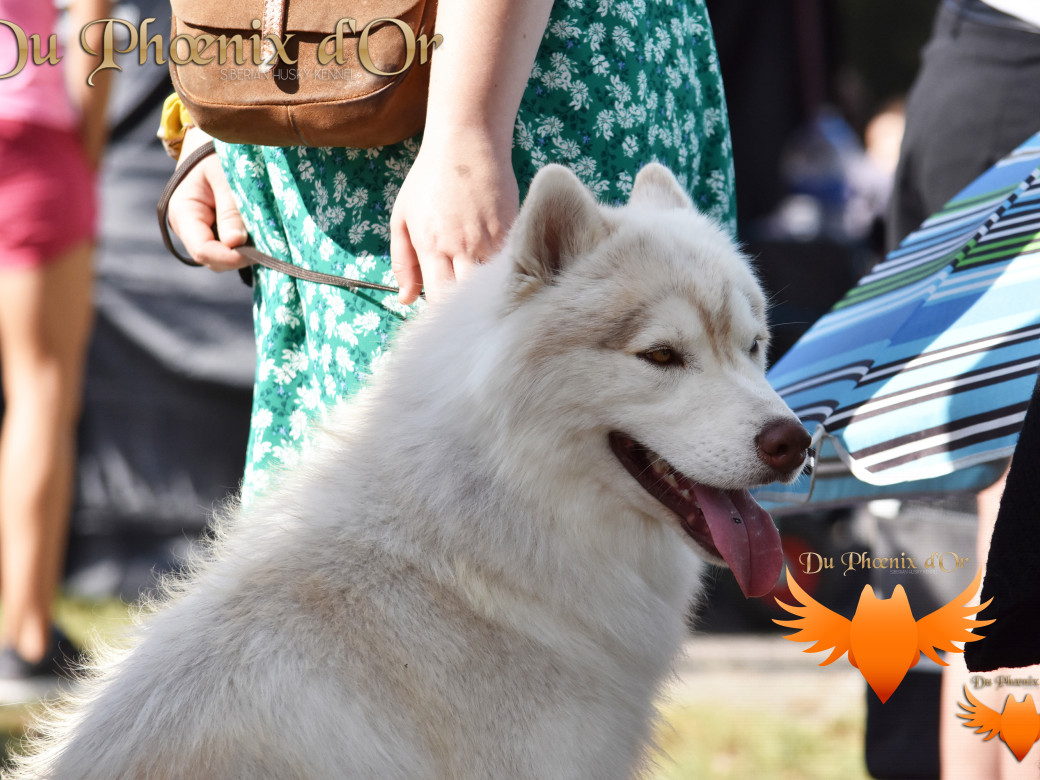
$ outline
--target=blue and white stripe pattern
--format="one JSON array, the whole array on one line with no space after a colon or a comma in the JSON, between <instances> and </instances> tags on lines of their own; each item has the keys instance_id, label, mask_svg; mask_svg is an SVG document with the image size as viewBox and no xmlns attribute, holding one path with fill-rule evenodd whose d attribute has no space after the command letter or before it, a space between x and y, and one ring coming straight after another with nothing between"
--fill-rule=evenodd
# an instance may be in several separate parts
<instances>
[{"instance_id":1,"label":"blue and white stripe pattern","mask_svg":"<svg viewBox=\"0 0 1040 780\"><path fill-rule=\"evenodd\" d=\"M811 431L820 454L815 474L789 486L769 486L758 493L766 500L829 503L978 487L997 477L1014 449L1040 365L1040 132L958 194L870 272L773 367L768 378Z\"/></svg>"}]
</instances>

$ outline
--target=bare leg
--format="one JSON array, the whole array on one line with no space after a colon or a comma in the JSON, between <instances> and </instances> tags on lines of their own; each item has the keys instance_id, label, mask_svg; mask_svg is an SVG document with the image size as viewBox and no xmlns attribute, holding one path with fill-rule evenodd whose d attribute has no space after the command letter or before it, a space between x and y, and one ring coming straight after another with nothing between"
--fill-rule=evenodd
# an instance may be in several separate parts
<instances>
[{"instance_id":1,"label":"bare leg","mask_svg":"<svg viewBox=\"0 0 1040 780\"><path fill-rule=\"evenodd\" d=\"M944 657L950 664L943 672L940 724L941 775L944 780L977 780L984 778L995 780L1038 780L1040 776L1040 762L1034 749L1020 763L1007 746L997 737L983 742L984 734L977 734L955 715L965 712L958 706L958 701L966 701L963 691L966 684L978 701L1000 712L1009 693L1020 700L1025 693L1036 693L1035 689L1004 687L974 688L970 682L973 673L968 672L962 654L949 653ZM979 520L976 555L977 566L985 564L1007 474L1004 478L978 495ZM1040 676L1040 666L1011 670L997 670L978 675L993 680L1002 675L1017 677Z\"/></svg>"},{"instance_id":2,"label":"bare leg","mask_svg":"<svg viewBox=\"0 0 1040 780\"><path fill-rule=\"evenodd\" d=\"M46 652L50 634L52 606L62 572L75 463L75 431L81 403L85 357L93 315L91 244L86 242L65 252L62 256L40 269L13 269L0 271L0 345L5 409L0 441L0 604L3 608L0 641L15 648L28 662L38 661Z\"/></svg>"}]
</instances>

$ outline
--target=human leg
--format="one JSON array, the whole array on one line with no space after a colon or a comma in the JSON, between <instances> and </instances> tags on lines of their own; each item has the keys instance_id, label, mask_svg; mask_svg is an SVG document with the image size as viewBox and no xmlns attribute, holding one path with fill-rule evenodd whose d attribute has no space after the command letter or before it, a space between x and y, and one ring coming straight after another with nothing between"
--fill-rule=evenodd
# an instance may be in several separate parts
<instances>
[{"instance_id":1,"label":"human leg","mask_svg":"<svg viewBox=\"0 0 1040 780\"><path fill-rule=\"evenodd\" d=\"M1040 667L1035 666L1012 669L998 669L982 674L969 673L963 655L959 653L945 656L950 665L943 670L940 722L941 776L944 780L987 777L996 780L1037 780L1040 776L1040 761L1031 753L1020 762L1000 738L984 741L985 733L978 734L956 715L965 713L957 703L967 703L964 692L965 686L983 704L999 712L1003 710L1008 694L1018 699L1031 690L993 685L984 688L973 684L972 679L981 678L992 682L1002 676L1018 678L1036 677L1040 672ZM1006 482L1006 475L993 485L978 494L977 501L979 520L975 560L981 564L987 560L992 535ZM984 627L977 632L985 636L988 630ZM984 620L988 614L984 612L978 616Z\"/></svg>"},{"instance_id":2,"label":"human leg","mask_svg":"<svg viewBox=\"0 0 1040 780\"><path fill-rule=\"evenodd\" d=\"M1040 99L1040 35L988 26L960 18L955 9L942 4L938 11L932 37L922 53L922 65L907 100L905 129L888 220L887 243L891 249L975 178L1036 131L1036 112Z\"/></svg>"},{"instance_id":3,"label":"human leg","mask_svg":"<svg viewBox=\"0 0 1040 780\"><path fill-rule=\"evenodd\" d=\"M92 294L91 242L83 241L41 267L0 269L0 347L5 405L0 444L0 638L5 646L13 646L26 661L38 661L47 650L51 637L51 609L62 571L75 461L75 430L79 412L86 350L93 313Z\"/></svg>"}]
</instances>

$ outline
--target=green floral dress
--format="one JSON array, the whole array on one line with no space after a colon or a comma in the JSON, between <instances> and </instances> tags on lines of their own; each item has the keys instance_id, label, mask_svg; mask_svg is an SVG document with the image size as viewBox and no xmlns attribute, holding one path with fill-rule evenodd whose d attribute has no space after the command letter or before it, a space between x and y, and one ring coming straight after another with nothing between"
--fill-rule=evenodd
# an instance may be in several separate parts
<instances>
[{"instance_id":1,"label":"green floral dress","mask_svg":"<svg viewBox=\"0 0 1040 780\"><path fill-rule=\"evenodd\" d=\"M568 164L604 203L626 201L636 173L646 163L656 160L672 168L698 208L734 228L732 156L721 80L707 13L699 0L556 0L519 112L514 135L513 163L522 198L537 169L550 162ZM258 267L254 309L258 359L250 441L243 490L244 500L264 489L274 471L294 465L312 424L336 402L353 394L377 364L396 325L409 315L392 294L348 291L298 280ZM393 284L389 261L389 218L394 200L419 147L419 138L377 149L285 148L218 144L218 150L252 238L261 250L313 270Z\"/></svg>"}]
</instances>

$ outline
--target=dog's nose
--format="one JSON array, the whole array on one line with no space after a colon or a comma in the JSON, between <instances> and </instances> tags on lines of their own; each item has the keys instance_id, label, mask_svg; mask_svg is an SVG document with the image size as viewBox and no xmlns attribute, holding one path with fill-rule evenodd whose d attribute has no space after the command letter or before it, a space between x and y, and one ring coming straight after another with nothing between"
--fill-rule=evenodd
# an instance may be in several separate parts
<instances>
[{"instance_id":1,"label":"dog's nose","mask_svg":"<svg viewBox=\"0 0 1040 780\"><path fill-rule=\"evenodd\" d=\"M801 424L788 420L775 420L764 427L755 439L759 459L771 467L782 472L789 472L801 466L806 458L811 442L811 437Z\"/></svg>"}]
</instances>

